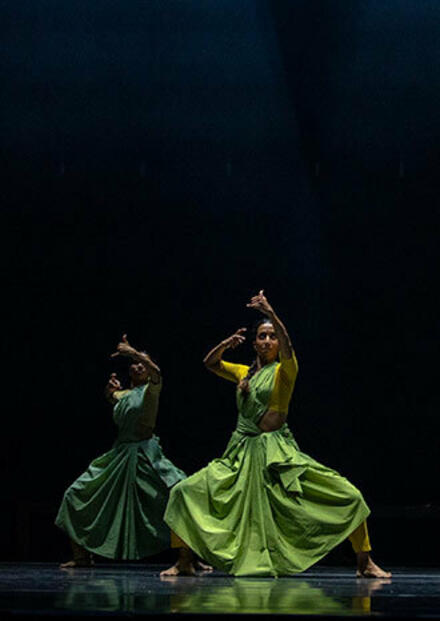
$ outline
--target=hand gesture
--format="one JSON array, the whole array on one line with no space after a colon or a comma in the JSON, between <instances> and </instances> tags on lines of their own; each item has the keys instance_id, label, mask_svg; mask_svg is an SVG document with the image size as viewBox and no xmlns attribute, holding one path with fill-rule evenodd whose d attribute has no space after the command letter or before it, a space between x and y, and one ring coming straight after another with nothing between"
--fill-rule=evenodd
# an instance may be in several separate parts
<instances>
[{"instance_id":1,"label":"hand gesture","mask_svg":"<svg viewBox=\"0 0 440 621\"><path fill-rule=\"evenodd\" d=\"M126 333L124 334L121 341L117 346L117 351L112 354L111 353L111 358L113 358L119 356L119 355L129 357L133 355L136 351L128 342Z\"/></svg>"},{"instance_id":2,"label":"hand gesture","mask_svg":"<svg viewBox=\"0 0 440 621\"><path fill-rule=\"evenodd\" d=\"M246 305L248 308L252 308L258 310L267 316L271 316L274 312L272 308L264 294L264 290L260 290L258 295L252 297L250 302Z\"/></svg>"},{"instance_id":3,"label":"hand gesture","mask_svg":"<svg viewBox=\"0 0 440 621\"><path fill-rule=\"evenodd\" d=\"M226 348L230 348L233 349L242 344L245 340L244 332L246 332L247 328L240 328L232 335L223 341L223 345L224 344Z\"/></svg>"},{"instance_id":4,"label":"hand gesture","mask_svg":"<svg viewBox=\"0 0 440 621\"><path fill-rule=\"evenodd\" d=\"M118 390L122 390L122 387L120 382L117 378L116 373L112 373L108 382L106 386L105 391L106 395L111 396L114 392Z\"/></svg>"}]
</instances>

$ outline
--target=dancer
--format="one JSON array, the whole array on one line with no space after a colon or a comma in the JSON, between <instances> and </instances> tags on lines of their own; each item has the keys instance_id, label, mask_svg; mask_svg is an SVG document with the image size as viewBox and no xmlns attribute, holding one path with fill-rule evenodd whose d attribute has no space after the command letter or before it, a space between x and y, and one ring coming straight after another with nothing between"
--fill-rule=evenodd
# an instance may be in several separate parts
<instances>
[{"instance_id":1,"label":"dancer","mask_svg":"<svg viewBox=\"0 0 440 621\"><path fill-rule=\"evenodd\" d=\"M175 466L164 456L157 436L153 433L157 416L162 380L160 370L147 353L138 351L130 345L125 334L112 357L123 356L131 358L129 373L131 381L130 389L124 390L113 372L105 390L107 399L114 405L113 417L118 429L117 439L112 449L92 462L88 468L65 492L55 523L70 536L74 559L61 565L62 568L89 566L93 563L92 553L113 559L140 559L159 552L170 547L170 531L162 519L171 487L186 476L184 472ZM184 559L188 556L188 551L182 551Z\"/></svg>"},{"instance_id":2,"label":"dancer","mask_svg":"<svg viewBox=\"0 0 440 621\"><path fill-rule=\"evenodd\" d=\"M245 328L240 329L209 352L204 361L207 369L237 384L238 423L223 456L175 486L172 491L165 515L165 521L180 539L180 546L186 545L217 568L234 575L274 576L294 574L303 571L321 559L334 547L348 537L357 556L357 576L387 579L391 575L378 567L370 557L370 545L365 521L370 512L361 494L347 479L301 452L286 422L288 407L299 368L287 331L261 290L246 306L261 312L265 316L257 326L254 342L256 358L250 367L223 361L223 352L245 342ZM179 575L180 569L178 562L163 575Z\"/></svg>"}]
</instances>

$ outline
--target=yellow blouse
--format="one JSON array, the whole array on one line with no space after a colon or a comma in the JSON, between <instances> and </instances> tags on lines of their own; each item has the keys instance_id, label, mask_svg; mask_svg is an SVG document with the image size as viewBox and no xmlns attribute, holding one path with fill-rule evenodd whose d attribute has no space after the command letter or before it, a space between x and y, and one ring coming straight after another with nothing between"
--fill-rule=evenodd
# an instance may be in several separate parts
<instances>
[{"instance_id":1,"label":"yellow blouse","mask_svg":"<svg viewBox=\"0 0 440 621\"><path fill-rule=\"evenodd\" d=\"M276 368L273 388L268 407L268 410L287 414L289 404L293 391L298 371L298 363L293 351L290 358L281 358ZM228 380L238 384L247 374L250 367L246 365L237 364L221 360L219 368L213 372Z\"/></svg>"}]
</instances>

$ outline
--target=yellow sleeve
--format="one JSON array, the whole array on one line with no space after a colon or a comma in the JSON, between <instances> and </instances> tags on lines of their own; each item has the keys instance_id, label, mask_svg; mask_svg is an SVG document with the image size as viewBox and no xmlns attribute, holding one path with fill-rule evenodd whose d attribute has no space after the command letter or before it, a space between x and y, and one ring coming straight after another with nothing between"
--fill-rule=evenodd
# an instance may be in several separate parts
<instances>
[{"instance_id":1,"label":"yellow sleeve","mask_svg":"<svg viewBox=\"0 0 440 621\"><path fill-rule=\"evenodd\" d=\"M232 363L221 360L220 364L218 369L214 370L215 373L223 378L233 382L238 383L247 375L249 368L247 365L244 365Z\"/></svg>"},{"instance_id":2,"label":"yellow sleeve","mask_svg":"<svg viewBox=\"0 0 440 621\"><path fill-rule=\"evenodd\" d=\"M129 388L124 390L115 391L112 393L112 397L118 401L123 397L130 392Z\"/></svg>"},{"instance_id":3,"label":"yellow sleeve","mask_svg":"<svg viewBox=\"0 0 440 621\"><path fill-rule=\"evenodd\" d=\"M289 404L293 391L298 371L298 365L296 357L293 351L291 358L281 358L280 364L277 366L273 389L268 408L269 410L287 414Z\"/></svg>"}]
</instances>

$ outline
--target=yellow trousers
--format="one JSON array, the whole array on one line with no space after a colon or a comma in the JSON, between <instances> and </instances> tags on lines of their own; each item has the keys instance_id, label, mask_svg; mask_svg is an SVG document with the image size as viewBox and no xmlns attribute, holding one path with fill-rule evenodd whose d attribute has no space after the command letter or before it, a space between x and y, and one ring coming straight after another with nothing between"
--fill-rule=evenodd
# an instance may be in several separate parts
<instances>
[{"instance_id":1,"label":"yellow trousers","mask_svg":"<svg viewBox=\"0 0 440 621\"><path fill-rule=\"evenodd\" d=\"M174 533L174 531L171 531L171 548L189 548L189 547L179 536Z\"/></svg>"},{"instance_id":2,"label":"yellow trousers","mask_svg":"<svg viewBox=\"0 0 440 621\"><path fill-rule=\"evenodd\" d=\"M367 552L371 551L371 547L369 537L366 520L359 527L355 529L349 537L352 546L355 553L362 552Z\"/></svg>"},{"instance_id":3,"label":"yellow trousers","mask_svg":"<svg viewBox=\"0 0 440 621\"><path fill-rule=\"evenodd\" d=\"M364 521L359 527L355 529L349 537L352 546L355 553L362 552L367 552L371 551L371 548L366 521ZM188 548L187 544L171 530L171 548Z\"/></svg>"}]
</instances>

